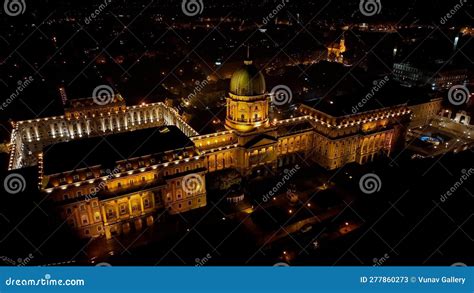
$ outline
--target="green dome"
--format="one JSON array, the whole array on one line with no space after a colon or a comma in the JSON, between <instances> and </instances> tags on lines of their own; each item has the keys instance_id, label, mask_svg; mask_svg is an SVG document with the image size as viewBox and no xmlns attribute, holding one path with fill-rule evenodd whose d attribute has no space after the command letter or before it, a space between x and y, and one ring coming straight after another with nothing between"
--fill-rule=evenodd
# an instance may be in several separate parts
<instances>
[{"instance_id":1,"label":"green dome","mask_svg":"<svg viewBox=\"0 0 474 293\"><path fill-rule=\"evenodd\" d=\"M251 61L245 61L244 66L235 71L232 76L230 83L230 93L241 96L250 96L263 95L265 92L265 79L262 73L253 65Z\"/></svg>"}]
</instances>

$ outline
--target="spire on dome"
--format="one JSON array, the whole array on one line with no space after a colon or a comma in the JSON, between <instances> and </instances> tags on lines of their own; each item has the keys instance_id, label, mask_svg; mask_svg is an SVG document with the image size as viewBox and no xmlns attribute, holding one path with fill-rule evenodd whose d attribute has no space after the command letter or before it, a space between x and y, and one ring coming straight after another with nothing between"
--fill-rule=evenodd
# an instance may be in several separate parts
<instances>
[{"instance_id":1,"label":"spire on dome","mask_svg":"<svg viewBox=\"0 0 474 293\"><path fill-rule=\"evenodd\" d=\"M244 64L247 65L251 65L253 63L251 59L250 58L250 46L251 45L247 44L247 55L245 61L244 59Z\"/></svg>"}]
</instances>

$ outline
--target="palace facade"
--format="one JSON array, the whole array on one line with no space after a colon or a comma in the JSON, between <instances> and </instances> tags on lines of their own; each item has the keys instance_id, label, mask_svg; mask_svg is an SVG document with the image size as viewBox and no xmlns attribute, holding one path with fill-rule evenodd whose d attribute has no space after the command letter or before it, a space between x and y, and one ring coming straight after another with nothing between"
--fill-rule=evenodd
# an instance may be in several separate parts
<instances>
[{"instance_id":1,"label":"palace facade","mask_svg":"<svg viewBox=\"0 0 474 293\"><path fill-rule=\"evenodd\" d=\"M288 119L272 119L270 113L272 96L266 91L265 77L250 61L246 60L241 68L233 74L227 99L226 131L201 135L184 122L176 110L161 103L127 106L120 95L115 96L111 103L101 106L95 104L92 99L70 100L63 116L15 122L11 138L10 169L38 165L39 190L57 205L64 220L82 237L113 236L141 230L150 225L163 213L175 214L206 206L206 173L232 168L237 170L244 176L269 172L299 160L311 161L331 171L352 162L363 164L373 160L378 156L387 156L404 142L407 128L414 110L405 103L352 114L336 114L302 104L298 109L299 115ZM439 113L441 104L433 103L425 107L419 106L415 108L420 119L428 119L432 113Z\"/></svg>"}]
</instances>

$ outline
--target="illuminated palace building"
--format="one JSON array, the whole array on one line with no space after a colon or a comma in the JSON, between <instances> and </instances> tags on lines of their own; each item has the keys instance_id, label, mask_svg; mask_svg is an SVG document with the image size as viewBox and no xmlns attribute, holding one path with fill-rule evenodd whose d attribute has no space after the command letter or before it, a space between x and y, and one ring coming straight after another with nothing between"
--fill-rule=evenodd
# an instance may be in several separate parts
<instances>
[{"instance_id":1,"label":"illuminated palace building","mask_svg":"<svg viewBox=\"0 0 474 293\"><path fill-rule=\"evenodd\" d=\"M329 170L338 168L350 162L365 163L381 155L386 156L404 140L406 128L416 112L416 121L425 121L441 111L441 103L437 100L411 107L405 103L376 108L363 108L355 114L344 114L328 107L315 108L305 105L298 107L300 115L280 120L271 118L270 96L266 91L264 75L248 60L233 74L227 99L226 131L200 135L184 122L176 110L162 103L127 106L120 95L116 95L110 103L102 106L95 104L92 99L69 100L63 116L15 122L11 140L10 170L33 166L38 166L40 191L57 204L64 219L82 237L112 236L140 230L152 224L161 213L175 214L206 206L206 173L232 168L237 170L244 176L277 169L301 158L311 160Z\"/></svg>"}]
</instances>

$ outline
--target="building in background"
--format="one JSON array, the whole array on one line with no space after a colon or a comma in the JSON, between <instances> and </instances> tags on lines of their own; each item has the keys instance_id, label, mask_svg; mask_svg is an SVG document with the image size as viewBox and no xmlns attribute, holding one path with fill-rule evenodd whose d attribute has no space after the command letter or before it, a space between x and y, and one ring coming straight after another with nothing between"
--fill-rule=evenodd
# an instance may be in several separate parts
<instances>
[{"instance_id":1,"label":"building in background","mask_svg":"<svg viewBox=\"0 0 474 293\"><path fill-rule=\"evenodd\" d=\"M343 64L344 62L344 54L346 51L345 40L344 33L338 42L335 42L330 44L327 48L327 61L332 62L337 62Z\"/></svg>"},{"instance_id":2,"label":"building in background","mask_svg":"<svg viewBox=\"0 0 474 293\"><path fill-rule=\"evenodd\" d=\"M449 88L454 85L463 84L468 80L468 69L459 69L451 67L452 66L445 67L441 65L435 68L429 68L425 66L408 63L394 63L393 68L393 73L394 79L407 86L430 86L434 90Z\"/></svg>"}]
</instances>

